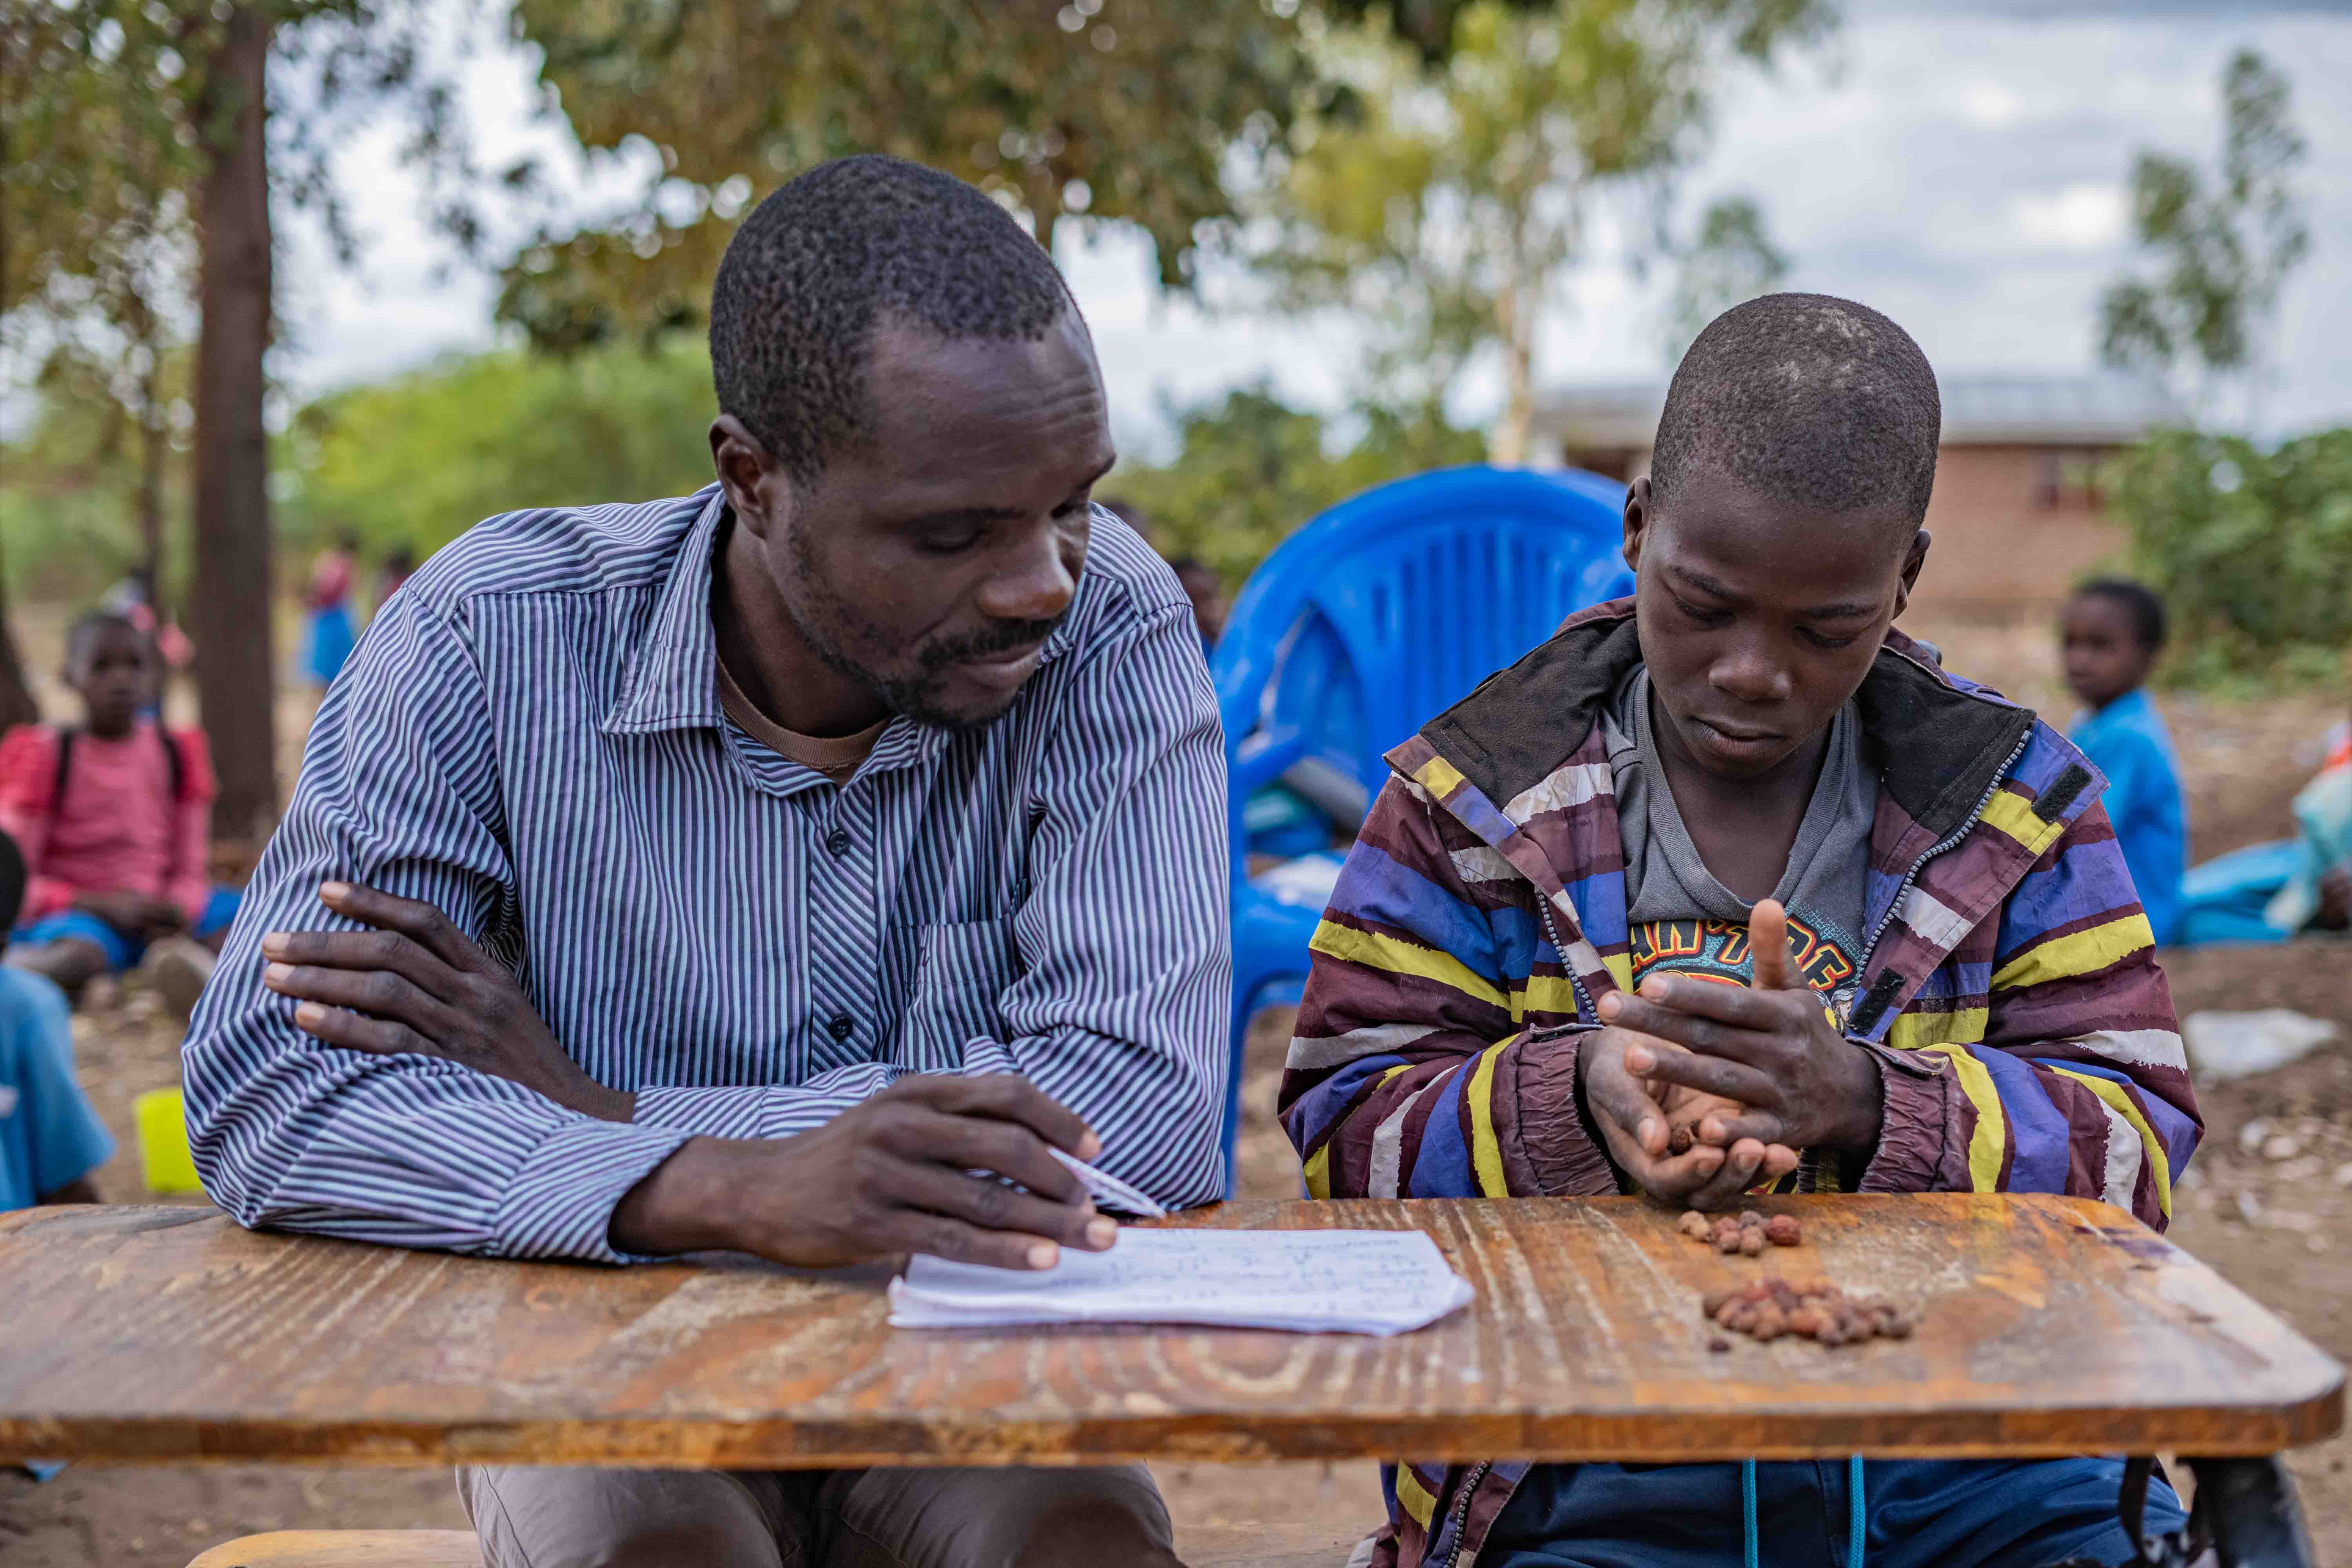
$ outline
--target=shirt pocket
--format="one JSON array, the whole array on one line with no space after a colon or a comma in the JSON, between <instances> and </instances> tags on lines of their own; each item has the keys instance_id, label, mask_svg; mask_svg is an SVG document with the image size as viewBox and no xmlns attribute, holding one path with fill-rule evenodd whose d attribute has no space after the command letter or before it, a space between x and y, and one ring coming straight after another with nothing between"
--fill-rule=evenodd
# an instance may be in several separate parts
<instances>
[{"instance_id":1,"label":"shirt pocket","mask_svg":"<svg viewBox=\"0 0 2352 1568\"><path fill-rule=\"evenodd\" d=\"M1020 966L1007 920L986 920L924 925L916 931L917 969L907 1007L901 1016L898 1060L912 1072L952 1071L960 1063L965 1043L977 1037L1003 1041L1008 1034L1000 1010L1003 995L1020 976Z\"/></svg>"}]
</instances>

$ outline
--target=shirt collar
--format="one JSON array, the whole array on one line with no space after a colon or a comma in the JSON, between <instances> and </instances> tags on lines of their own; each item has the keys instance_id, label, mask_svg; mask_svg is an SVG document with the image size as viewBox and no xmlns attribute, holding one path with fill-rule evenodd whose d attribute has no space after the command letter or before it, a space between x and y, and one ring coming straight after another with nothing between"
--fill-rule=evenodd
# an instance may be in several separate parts
<instances>
[{"instance_id":1,"label":"shirt collar","mask_svg":"<svg viewBox=\"0 0 2352 1568\"><path fill-rule=\"evenodd\" d=\"M619 697L602 727L605 733L645 733L681 728L718 728L724 720L717 691L715 636L709 612L714 541L725 507L724 492L714 484L679 547L656 603L652 618L623 676Z\"/></svg>"}]
</instances>

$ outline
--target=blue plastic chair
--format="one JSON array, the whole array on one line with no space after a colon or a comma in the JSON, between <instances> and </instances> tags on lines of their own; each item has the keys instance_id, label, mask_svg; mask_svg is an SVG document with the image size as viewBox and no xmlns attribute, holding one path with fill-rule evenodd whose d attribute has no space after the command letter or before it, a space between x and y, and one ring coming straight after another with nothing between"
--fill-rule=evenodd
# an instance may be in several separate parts
<instances>
[{"instance_id":1,"label":"blue plastic chair","mask_svg":"<svg viewBox=\"0 0 2352 1568\"><path fill-rule=\"evenodd\" d=\"M1424 474L1382 486L1328 509L1278 545L1243 587L1211 662L1226 741L1234 970L1229 1094L1223 1130L1228 1194L1233 1187L1244 1041L1255 1002L1270 984L1303 980L1322 905L1284 901L1246 878L1244 808L1253 794L1306 761L1330 779L1353 782L1368 804L1389 776L1382 754L1476 685L1544 640L1573 610L1632 592L1633 577L1621 559L1623 484L1575 469L1542 473L1470 467Z\"/></svg>"}]
</instances>

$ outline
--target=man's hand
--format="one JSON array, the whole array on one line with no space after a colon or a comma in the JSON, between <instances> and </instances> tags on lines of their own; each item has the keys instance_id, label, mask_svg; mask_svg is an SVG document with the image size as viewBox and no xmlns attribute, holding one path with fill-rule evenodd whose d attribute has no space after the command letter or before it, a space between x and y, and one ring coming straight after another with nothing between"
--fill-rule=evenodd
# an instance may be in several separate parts
<instances>
[{"instance_id":1,"label":"man's hand","mask_svg":"<svg viewBox=\"0 0 2352 1568\"><path fill-rule=\"evenodd\" d=\"M173 902L125 889L82 892L74 899L74 909L93 915L129 937L149 940L170 934L185 925L184 912Z\"/></svg>"},{"instance_id":2,"label":"man's hand","mask_svg":"<svg viewBox=\"0 0 2352 1568\"><path fill-rule=\"evenodd\" d=\"M1883 1087L1878 1062L1831 1026L1818 995L1804 984L1789 957L1784 909L1767 899L1755 905L1749 929L1754 979L1751 987L1729 986L1685 977L1653 977L1633 996L1613 992L1599 1005L1604 1021L1653 1038L1628 1047L1626 1071L1724 1098L1746 1109L1739 1114L1707 1116L1697 1131L1706 1142L1735 1149L1744 1141L1863 1152L1876 1148L1883 1111Z\"/></svg>"},{"instance_id":3,"label":"man's hand","mask_svg":"<svg viewBox=\"0 0 2352 1568\"><path fill-rule=\"evenodd\" d=\"M618 1251L657 1254L712 1248L743 1250L794 1266L834 1266L913 1252L1015 1270L1051 1268L1064 1244L1098 1252L1116 1242L1117 1226L1096 1213L1079 1180L1049 1153L1049 1144L1087 1160L1099 1152L1099 1141L1078 1117L1018 1075L908 1077L811 1131L774 1141L691 1140L627 1194L614 1210L608 1235Z\"/></svg>"},{"instance_id":4,"label":"man's hand","mask_svg":"<svg viewBox=\"0 0 2352 1568\"><path fill-rule=\"evenodd\" d=\"M1669 1153L1670 1126L1696 1106L1685 1104L1684 1092L1656 1083L1647 1061L1658 1056L1679 1054L1677 1047L1618 1026L1586 1036L1579 1046L1578 1071L1586 1104L1614 1163L1645 1195L1666 1205L1706 1209L1728 1207L1760 1179L1773 1179L1795 1168L1799 1158L1795 1149L1750 1136L1699 1142L1679 1155ZM1609 1016L1614 993L1602 999L1603 1016ZM1722 1111L1736 1112L1741 1108L1724 1102Z\"/></svg>"},{"instance_id":5,"label":"man's hand","mask_svg":"<svg viewBox=\"0 0 2352 1568\"><path fill-rule=\"evenodd\" d=\"M509 973L430 905L348 883L321 883L320 900L336 913L377 929L362 932L279 931L264 935L265 986L301 1002L293 1014L296 1026L330 1045L380 1054L415 1054L441 1058L530 1088L574 1110L615 1122L632 1120L635 1096L597 1084L562 1050Z\"/></svg>"},{"instance_id":6,"label":"man's hand","mask_svg":"<svg viewBox=\"0 0 2352 1568\"><path fill-rule=\"evenodd\" d=\"M1048 1143L1090 1160L1100 1142L1077 1116L1018 1076L909 1077L812 1131L780 1140L692 1139L623 1197L608 1230L617 1250L647 1254L732 1248L801 1266L829 1266L915 1251L1005 1268L1051 1268L1061 1244L1101 1251L1116 1240L1114 1222L1097 1215L1080 1182L1048 1152ZM274 931L263 937L267 986L298 999L297 1026L328 1043L366 1052L433 1055L527 1086L572 1109L609 1121L630 1121L635 1098L593 1082L563 1052L509 973L429 905L349 884L326 882L320 898L333 911L377 929L367 932Z\"/></svg>"}]
</instances>

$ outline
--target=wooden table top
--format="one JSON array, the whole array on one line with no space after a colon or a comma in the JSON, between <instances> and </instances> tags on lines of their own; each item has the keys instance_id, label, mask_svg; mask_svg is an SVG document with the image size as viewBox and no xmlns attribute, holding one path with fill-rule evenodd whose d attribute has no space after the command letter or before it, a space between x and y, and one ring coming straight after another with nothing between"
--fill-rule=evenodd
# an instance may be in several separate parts
<instances>
[{"instance_id":1,"label":"wooden table top","mask_svg":"<svg viewBox=\"0 0 2352 1568\"><path fill-rule=\"evenodd\" d=\"M492 1261L244 1231L208 1209L51 1207L0 1215L0 1279L8 1325L0 1363L0 1452L116 1460L489 1461L730 1467L1374 1457L1665 1460L1844 1456L2031 1456L2087 1451L2262 1455L2323 1438L2341 1426L2343 1368L2210 1270L2109 1205L2038 1194L1764 1199L1802 1217L1805 1245L1755 1259L1721 1256L1675 1233L1672 1215L1627 1199L1232 1204L1178 1218L1196 1226L1424 1228L1478 1291L1475 1304L1426 1329L1392 1339L1135 1326L895 1331L885 1324L887 1268L799 1273L734 1257L625 1268ZM1791 1338L1710 1353L1697 1298L1769 1269L1892 1295L1922 1311L1916 1334L1830 1350Z\"/></svg>"}]
</instances>

